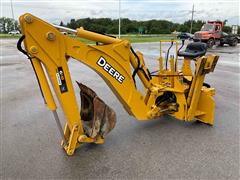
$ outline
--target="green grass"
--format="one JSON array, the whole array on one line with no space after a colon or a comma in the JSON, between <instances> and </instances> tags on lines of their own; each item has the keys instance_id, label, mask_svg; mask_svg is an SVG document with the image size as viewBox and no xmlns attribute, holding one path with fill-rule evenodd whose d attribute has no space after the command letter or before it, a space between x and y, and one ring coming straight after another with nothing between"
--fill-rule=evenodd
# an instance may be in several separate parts
<instances>
[{"instance_id":1,"label":"green grass","mask_svg":"<svg viewBox=\"0 0 240 180\"><path fill-rule=\"evenodd\" d=\"M121 39L125 39L130 41L132 43L136 43L153 42L159 42L161 40L168 40L175 39L177 38L170 34L162 34L158 35L142 35L144 36L138 35L123 35L122 34ZM82 42L89 44L96 44L94 43L96 42L85 39L77 37L73 37L81 41ZM115 35L116 37L118 36L116 35Z\"/></svg>"},{"instance_id":2,"label":"green grass","mask_svg":"<svg viewBox=\"0 0 240 180\"><path fill-rule=\"evenodd\" d=\"M162 34L158 35L143 35L145 36L137 35L128 35L120 37L123 39L126 39L130 41L131 43L135 43L150 42L159 42L161 40L167 40L176 39L175 37L170 34Z\"/></svg>"},{"instance_id":3,"label":"green grass","mask_svg":"<svg viewBox=\"0 0 240 180\"><path fill-rule=\"evenodd\" d=\"M16 35L4 34L0 34L0 39L17 39L21 37L21 35Z\"/></svg>"},{"instance_id":4,"label":"green grass","mask_svg":"<svg viewBox=\"0 0 240 180\"><path fill-rule=\"evenodd\" d=\"M122 34L121 39L125 39L130 41L131 43L135 43L152 42L159 42L161 40L166 40L175 39L177 38L170 34L160 34L158 35L123 35ZM16 39L20 38L21 35L14 35L4 34L0 34L0 39ZM84 43L91 44L95 44L95 42L85 39L73 36L73 38L75 38L83 42Z\"/></svg>"}]
</instances>

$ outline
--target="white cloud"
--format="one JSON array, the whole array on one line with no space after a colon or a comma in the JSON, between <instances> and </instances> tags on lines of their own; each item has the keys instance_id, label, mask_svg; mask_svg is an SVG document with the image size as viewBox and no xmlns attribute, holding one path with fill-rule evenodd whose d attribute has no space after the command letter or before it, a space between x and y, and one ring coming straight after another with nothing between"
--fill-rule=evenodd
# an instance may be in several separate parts
<instances>
[{"instance_id":1,"label":"white cloud","mask_svg":"<svg viewBox=\"0 0 240 180\"><path fill-rule=\"evenodd\" d=\"M167 1L159 0L121 0L121 16L127 18L139 20L158 19L164 19L182 23L183 22L191 18L191 14L192 4L194 3L196 12L194 14L194 19L209 20L213 20L218 19L223 20L227 19L229 24L240 24L239 19L239 0L233 0L226 1L220 0L184 0L171 0ZM40 1L32 0L21 0L13 1L14 14L15 18L19 17L23 13L29 12L52 23L58 23L62 20L66 22L73 18L77 19L80 18L92 17L97 18L101 17L118 18L118 0L73 0L69 1L57 0L44 0ZM11 13L10 0L1 0L1 15L11 17Z\"/></svg>"}]
</instances>

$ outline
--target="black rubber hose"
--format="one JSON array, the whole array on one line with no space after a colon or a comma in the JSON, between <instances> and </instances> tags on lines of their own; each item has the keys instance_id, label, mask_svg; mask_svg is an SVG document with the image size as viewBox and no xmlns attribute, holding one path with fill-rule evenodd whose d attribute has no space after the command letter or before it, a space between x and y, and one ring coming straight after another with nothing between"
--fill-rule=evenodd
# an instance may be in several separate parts
<instances>
[{"instance_id":1,"label":"black rubber hose","mask_svg":"<svg viewBox=\"0 0 240 180\"><path fill-rule=\"evenodd\" d=\"M173 45L173 41L171 41L171 46L168 48L166 60L166 65L165 69L167 70L168 60L169 52Z\"/></svg>"},{"instance_id":2,"label":"black rubber hose","mask_svg":"<svg viewBox=\"0 0 240 180\"><path fill-rule=\"evenodd\" d=\"M135 84L136 84L135 77L138 71L141 70L143 71L144 75L146 78L146 79L151 80L152 78L150 73L148 70L148 76L142 68L140 68L140 60L136 53L135 52L131 46L130 48L131 51L137 59L137 68L134 69L132 76L133 79Z\"/></svg>"},{"instance_id":3,"label":"black rubber hose","mask_svg":"<svg viewBox=\"0 0 240 180\"><path fill-rule=\"evenodd\" d=\"M45 104L46 104L46 101L44 96L43 93L42 89L40 85L39 79L38 77L32 61L32 57L30 57L30 55L23 49L21 45L24 39L25 39L25 35L24 35L22 36L21 36L17 43L17 49L25 55L27 56L30 61L36 77L40 91Z\"/></svg>"},{"instance_id":4,"label":"black rubber hose","mask_svg":"<svg viewBox=\"0 0 240 180\"><path fill-rule=\"evenodd\" d=\"M180 48L178 49L177 54L177 56L180 50L181 50L184 45L185 40L183 38L182 40L182 44Z\"/></svg>"},{"instance_id":5,"label":"black rubber hose","mask_svg":"<svg viewBox=\"0 0 240 180\"><path fill-rule=\"evenodd\" d=\"M178 56L180 50L183 48L185 40L183 38L182 40L182 44L180 48L178 49L176 57L177 56ZM174 68L176 72L177 70L177 61L175 61L175 67Z\"/></svg>"}]
</instances>

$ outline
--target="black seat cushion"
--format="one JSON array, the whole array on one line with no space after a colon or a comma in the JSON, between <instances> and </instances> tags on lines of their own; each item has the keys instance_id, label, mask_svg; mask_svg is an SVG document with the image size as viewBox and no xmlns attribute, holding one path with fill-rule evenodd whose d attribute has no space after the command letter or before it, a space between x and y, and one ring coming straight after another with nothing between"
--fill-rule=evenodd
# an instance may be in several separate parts
<instances>
[{"instance_id":1,"label":"black seat cushion","mask_svg":"<svg viewBox=\"0 0 240 180\"><path fill-rule=\"evenodd\" d=\"M188 57L190 58L194 58L205 55L207 51L207 47L206 43L198 42L192 42L194 43L189 43L184 51L182 51L178 52L178 56Z\"/></svg>"}]
</instances>

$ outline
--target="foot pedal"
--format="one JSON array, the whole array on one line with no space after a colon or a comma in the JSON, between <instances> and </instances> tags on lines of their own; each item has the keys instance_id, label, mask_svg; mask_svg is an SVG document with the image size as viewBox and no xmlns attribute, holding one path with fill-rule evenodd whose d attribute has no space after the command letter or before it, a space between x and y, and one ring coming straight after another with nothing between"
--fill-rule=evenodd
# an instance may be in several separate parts
<instances>
[{"instance_id":1,"label":"foot pedal","mask_svg":"<svg viewBox=\"0 0 240 180\"><path fill-rule=\"evenodd\" d=\"M101 100L93 90L86 86L78 82L77 83L78 85L81 91L80 90L81 104L81 109L80 114L82 121L84 130L86 135L91 138L95 138L95 139L99 136L103 137L103 138L115 127L116 121L116 114L109 106L105 104L103 100Z\"/></svg>"}]
</instances>

